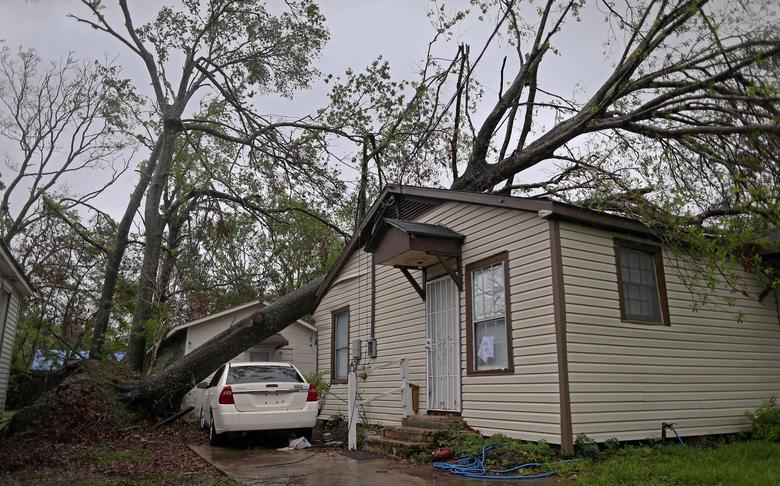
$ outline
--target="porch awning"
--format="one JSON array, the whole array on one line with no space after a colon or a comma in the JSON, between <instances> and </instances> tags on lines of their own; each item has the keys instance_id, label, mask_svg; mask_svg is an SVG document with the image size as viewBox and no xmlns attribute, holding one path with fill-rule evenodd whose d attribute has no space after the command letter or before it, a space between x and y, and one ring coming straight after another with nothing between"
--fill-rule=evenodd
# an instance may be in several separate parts
<instances>
[{"instance_id":1,"label":"porch awning","mask_svg":"<svg viewBox=\"0 0 780 486\"><path fill-rule=\"evenodd\" d=\"M424 301L425 299L425 286L429 268L435 267L452 277L459 289L461 288L461 250L465 236L443 226L404 220L384 218L378 224L365 247L366 251L373 254L375 264L392 266L400 269ZM420 270L422 274L422 283L418 283L416 279L411 275L410 270Z\"/></svg>"},{"instance_id":2,"label":"porch awning","mask_svg":"<svg viewBox=\"0 0 780 486\"><path fill-rule=\"evenodd\" d=\"M366 251L373 253L377 264L394 266L404 268L423 269L440 263L440 257L459 257L465 236L443 226L417 222L385 218L374 232L366 246Z\"/></svg>"},{"instance_id":3,"label":"porch awning","mask_svg":"<svg viewBox=\"0 0 780 486\"><path fill-rule=\"evenodd\" d=\"M257 345L265 345L272 346L276 349L280 348L289 344L285 337L278 333L275 333L262 341Z\"/></svg>"}]
</instances>

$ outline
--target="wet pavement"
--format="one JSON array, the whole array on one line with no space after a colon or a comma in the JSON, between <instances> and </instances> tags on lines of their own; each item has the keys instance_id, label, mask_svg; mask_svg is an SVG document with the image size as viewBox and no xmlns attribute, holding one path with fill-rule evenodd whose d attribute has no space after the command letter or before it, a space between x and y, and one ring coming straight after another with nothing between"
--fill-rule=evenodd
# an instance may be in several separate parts
<instances>
[{"instance_id":1,"label":"wet pavement","mask_svg":"<svg viewBox=\"0 0 780 486\"><path fill-rule=\"evenodd\" d=\"M395 485L412 486L462 486L497 485L496 480L465 479L437 472L429 465L416 466L365 453L348 453L342 450L315 448L286 452L265 448L224 448L205 445L194 445L190 448L220 470L249 486L391 486ZM557 479L500 481L500 484L516 484L524 486L572 486L570 482Z\"/></svg>"}]
</instances>

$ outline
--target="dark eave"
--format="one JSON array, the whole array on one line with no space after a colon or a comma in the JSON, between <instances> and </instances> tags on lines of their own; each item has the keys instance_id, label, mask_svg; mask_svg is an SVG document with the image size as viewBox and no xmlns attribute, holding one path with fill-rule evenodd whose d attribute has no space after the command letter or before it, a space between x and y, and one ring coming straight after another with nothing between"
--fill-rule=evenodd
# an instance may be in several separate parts
<instances>
[{"instance_id":1,"label":"dark eave","mask_svg":"<svg viewBox=\"0 0 780 486\"><path fill-rule=\"evenodd\" d=\"M32 285L26 276L23 270L12 254L9 248L0 239L0 271L5 279L10 281L13 286L22 297L28 297L33 295L34 291Z\"/></svg>"}]
</instances>

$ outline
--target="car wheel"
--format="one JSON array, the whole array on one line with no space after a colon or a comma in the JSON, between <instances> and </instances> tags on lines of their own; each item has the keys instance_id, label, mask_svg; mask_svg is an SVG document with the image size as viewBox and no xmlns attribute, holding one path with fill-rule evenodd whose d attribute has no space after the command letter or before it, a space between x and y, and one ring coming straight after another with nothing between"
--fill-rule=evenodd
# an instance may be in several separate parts
<instances>
[{"instance_id":1,"label":"car wheel","mask_svg":"<svg viewBox=\"0 0 780 486\"><path fill-rule=\"evenodd\" d=\"M210 422L209 433L209 446L218 446L222 445L223 440L222 439L222 434L217 434L216 431L213 417L212 413Z\"/></svg>"},{"instance_id":2,"label":"car wheel","mask_svg":"<svg viewBox=\"0 0 780 486\"><path fill-rule=\"evenodd\" d=\"M306 428L302 429L300 429L299 428L297 436L302 437L306 438L309 443L311 443L313 434L313 428Z\"/></svg>"},{"instance_id":3,"label":"car wheel","mask_svg":"<svg viewBox=\"0 0 780 486\"><path fill-rule=\"evenodd\" d=\"M199 418L199 423L200 429L204 431L208 429L208 427L205 421L205 419L202 408L201 407Z\"/></svg>"}]
</instances>

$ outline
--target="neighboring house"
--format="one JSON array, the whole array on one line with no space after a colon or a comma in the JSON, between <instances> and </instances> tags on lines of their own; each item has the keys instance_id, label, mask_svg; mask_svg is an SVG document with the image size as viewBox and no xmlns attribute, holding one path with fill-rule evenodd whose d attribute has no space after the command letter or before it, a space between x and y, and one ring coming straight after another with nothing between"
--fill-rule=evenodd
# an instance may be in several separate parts
<instances>
[{"instance_id":1,"label":"neighboring house","mask_svg":"<svg viewBox=\"0 0 780 486\"><path fill-rule=\"evenodd\" d=\"M164 367L179 357L187 354L239 321L250 316L268 304L258 301L253 301L194 320L177 326L168 332L158 351L155 367ZM281 331L260 342L233 358L230 362L253 361L275 361L292 363L304 374L317 372L317 333L314 326L302 320L298 320Z\"/></svg>"},{"instance_id":2,"label":"neighboring house","mask_svg":"<svg viewBox=\"0 0 780 486\"><path fill-rule=\"evenodd\" d=\"M350 363L359 350L359 366L407 358L412 383L420 386L420 411L460 414L467 424L485 434L501 433L526 440L544 440L571 450L573 438L583 433L599 441L614 437L625 441L660 435L662 422L673 422L683 436L737 432L749 427L743 412L780 393L780 326L776 292L754 275L739 270L744 295L720 281L709 301L695 310L698 267L664 249L647 228L637 221L544 199L522 198L393 185L385 188L321 286L314 318L320 337L319 369L328 374L336 399L327 399L322 417L346 412L346 381ZM365 406L364 415L371 423L397 425L403 416L398 394L383 397ZM400 386L397 368L360 378L358 392L363 400Z\"/></svg>"},{"instance_id":3,"label":"neighboring house","mask_svg":"<svg viewBox=\"0 0 780 486\"><path fill-rule=\"evenodd\" d=\"M16 324L22 298L33 296L32 287L19 265L14 259L6 245L0 242L0 419L4 410L16 330Z\"/></svg>"}]
</instances>

